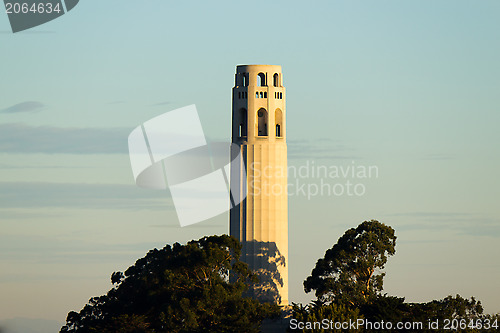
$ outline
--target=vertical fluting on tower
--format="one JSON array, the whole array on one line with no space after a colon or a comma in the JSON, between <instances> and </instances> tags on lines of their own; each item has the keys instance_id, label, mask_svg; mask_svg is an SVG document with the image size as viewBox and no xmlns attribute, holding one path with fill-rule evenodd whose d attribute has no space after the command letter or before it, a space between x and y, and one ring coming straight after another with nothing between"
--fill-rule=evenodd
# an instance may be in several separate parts
<instances>
[{"instance_id":1,"label":"vertical fluting on tower","mask_svg":"<svg viewBox=\"0 0 500 333\"><path fill-rule=\"evenodd\" d=\"M240 147L241 169L231 169L231 191L240 191L239 195L246 198L230 211L230 234L242 242L242 260L260 276L260 282L251 288L250 293L253 297L265 301L277 301L282 305L288 305L288 217L287 172L286 120L285 89L282 83L281 66L267 65L243 65L237 67L233 92L232 115L232 142Z\"/></svg>"}]
</instances>

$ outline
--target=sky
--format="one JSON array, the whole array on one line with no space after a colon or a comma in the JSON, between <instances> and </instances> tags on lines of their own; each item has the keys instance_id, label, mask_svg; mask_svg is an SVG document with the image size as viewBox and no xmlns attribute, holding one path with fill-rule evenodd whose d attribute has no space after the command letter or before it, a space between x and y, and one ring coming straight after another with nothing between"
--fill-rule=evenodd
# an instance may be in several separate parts
<instances>
[{"instance_id":1,"label":"sky","mask_svg":"<svg viewBox=\"0 0 500 333\"><path fill-rule=\"evenodd\" d=\"M377 173L365 178L357 174L337 177L290 176L289 183L306 185L307 193L291 191L289 199L289 292L291 301L308 303L314 295L304 293L302 283L324 252L348 229L373 218L394 227L397 237L396 255L389 258L383 292L414 302L424 302L456 294L481 300L487 313L500 312L500 221L498 203L500 195L500 132L497 128L500 121L500 2L495 0L471 1L253 1L150 1L144 3L86 0L58 19L13 35L6 13L0 12L0 323L45 320L62 325L69 311L79 311L89 299L110 290L110 274L127 268L153 248L228 231L228 213L181 229L169 191L144 190L135 186L127 149L127 135L142 123L158 115L187 105L196 104L205 134L212 141L230 140L231 96L236 64L281 64L287 100L288 164L295 169L376 167ZM347 182L357 185L358 194L313 193L322 184L345 188Z\"/></svg>"}]
</instances>

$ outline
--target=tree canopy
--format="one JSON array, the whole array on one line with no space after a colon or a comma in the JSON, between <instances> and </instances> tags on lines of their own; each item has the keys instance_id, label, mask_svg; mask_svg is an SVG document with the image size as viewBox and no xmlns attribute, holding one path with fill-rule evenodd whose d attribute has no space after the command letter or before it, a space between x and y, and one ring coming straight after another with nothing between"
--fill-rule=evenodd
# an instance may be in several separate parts
<instances>
[{"instance_id":1,"label":"tree canopy","mask_svg":"<svg viewBox=\"0 0 500 333\"><path fill-rule=\"evenodd\" d=\"M375 220L362 222L358 227L347 230L334 246L326 251L324 258L319 259L311 274L304 282L304 288L307 293L315 289L315 294L318 299L328 302L335 301L357 306L367 302L369 298L375 297L382 289L384 273L379 272L386 264L388 256L395 254L396 236L393 228Z\"/></svg>"},{"instance_id":2,"label":"tree canopy","mask_svg":"<svg viewBox=\"0 0 500 333\"><path fill-rule=\"evenodd\" d=\"M262 320L279 316L279 308L277 304L263 303L241 296L251 282L255 282L255 277L246 264L240 261L241 246L237 240L227 235L205 237L183 245L176 243L172 246L168 245L160 250L154 249L124 272L114 272L110 278L114 286L106 295L91 298L88 304L79 312L70 312L67 317L67 322L60 332L76 332L80 333L93 332L109 333L170 332L258 332Z\"/></svg>"},{"instance_id":3,"label":"tree canopy","mask_svg":"<svg viewBox=\"0 0 500 333\"><path fill-rule=\"evenodd\" d=\"M317 300L308 305L293 304L292 313L293 320L311 324L309 326L303 324L303 328L290 326L288 332L331 332L331 327L322 327L323 320L339 323L356 322L360 320L375 323L390 323L423 324L418 328L418 332L447 332L451 330L463 332L497 332L500 325L500 314L495 315L483 314L482 304L473 297L467 299L458 295L423 303L406 303L405 298L382 295L384 273L381 272L390 256L395 254L396 237L392 228L375 220L362 222L357 228L348 229L332 248L326 251L324 258L319 259L311 274L304 282L305 292L315 291ZM363 326L353 329L349 326L341 330L348 332L374 331ZM379 332L393 332L394 329L383 329ZM448 330L443 326L449 324Z\"/></svg>"}]
</instances>

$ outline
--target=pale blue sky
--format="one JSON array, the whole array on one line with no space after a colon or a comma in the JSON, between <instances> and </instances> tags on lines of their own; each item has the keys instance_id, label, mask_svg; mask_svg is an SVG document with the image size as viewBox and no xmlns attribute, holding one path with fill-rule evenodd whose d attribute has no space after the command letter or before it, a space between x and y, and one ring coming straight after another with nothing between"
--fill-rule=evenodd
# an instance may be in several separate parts
<instances>
[{"instance_id":1,"label":"pale blue sky","mask_svg":"<svg viewBox=\"0 0 500 333\"><path fill-rule=\"evenodd\" d=\"M408 301L427 301L458 293L480 299L488 312L500 312L500 264L499 171L500 75L500 1L486 1L260 1L156 1L139 2L85 0L63 17L23 33L11 34L6 14L0 16L0 319L23 317L64 321L67 311L80 309L90 297L102 294L110 288L109 277L112 272L125 269L152 248L227 231L227 213L195 226L180 229L169 194L139 189L134 186L126 146L128 133L139 124L161 113L195 103L206 135L213 140L228 139L230 132L231 93L236 64L281 64L287 93L289 165L301 166L308 162L330 166L377 165L380 177L355 181L365 184L366 194L360 197L341 196L291 197L289 201L290 248L290 300L305 303L313 296L303 293L302 283L320 256L349 228L373 218L395 227L398 238L397 253L387 264L385 290L388 294L406 297ZM316 183L319 179L304 179L304 183Z\"/></svg>"}]
</instances>

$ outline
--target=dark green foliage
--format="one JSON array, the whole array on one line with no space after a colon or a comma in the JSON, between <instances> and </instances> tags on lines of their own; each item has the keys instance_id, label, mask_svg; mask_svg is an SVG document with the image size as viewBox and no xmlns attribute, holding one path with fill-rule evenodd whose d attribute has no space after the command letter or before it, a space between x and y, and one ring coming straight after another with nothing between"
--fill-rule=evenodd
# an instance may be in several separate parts
<instances>
[{"instance_id":1,"label":"dark green foliage","mask_svg":"<svg viewBox=\"0 0 500 333\"><path fill-rule=\"evenodd\" d=\"M409 318L414 321L419 321L427 323L430 322L440 322L440 330L425 330L429 332L447 332L451 331L442 329L445 322L450 321L455 319L457 324L461 322L467 325L467 327L457 329L461 332L486 332L491 330L473 328L469 324L474 324L478 321L483 322L485 319L491 317L488 315L484 315L482 306L480 301L478 301L473 297L470 299L466 299L457 294L455 297L449 296L441 300L435 300L425 303L409 303L407 304L409 311Z\"/></svg>"},{"instance_id":2,"label":"dark green foliage","mask_svg":"<svg viewBox=\"0 0 500 333\"><path fill-rule=\"evenodd\" d=\"M327 304L317 300L308 305L294 304L292 310L292 318L302 322L319 323L324 319L338 323L355 322L360 318L372 323L391 322L393 330L375 330L379 332L394 332L397 323L422 323L422 328L402 331L415 332L448 332L452 331L467 332L498 332L500 327L500 315L485 315L480 302L473 298L469 299L463 298L459 295L446 297L446 298L425 303L405 303L403 298L384 295L379 295L357 309L344 304L333 302ZM289 332L333 332L329 329L316 328L318 329L289 330ZM370 332L375 331L361 326L353 330L332 330L336 332ZM429 323L439 322L439 329L430 328ZM483 328L488 321L489 329ZM448 322L448 329L443 328ZM454 324L457 329L451 329ZM478 328L479 322L483 327ZM454 323L450 322L455 319Z\"/></svg>"},{"instance_id":3,"label":"dark green foliage","mask_svg":"<svg viewBox=\"0 0 500 333\"><path fill-rule=\"evenodd\" d=\"M325 319L339 323L351 321L355 322L359 319L372 323L390 322L394 325L392 330L375 330L379 332L395 332L397 323L421 323L423 327L416 329L402 330L408 332L448 332L452 331L469 332L499 332L500 315L484 315L481 303L474 298L466 299L458 295L425 303L405 303L405 299L393 296L381 295L383 274L376 271L383 268L387 261L387 256L395 253L396 238L393 229L377 221L364 221L355 229L348 230L331 249L327 250L324 258L319 259L311 274L304 282L305 292L314 290L318 300L306 306L293 304L292 319L303 322L318 323ZM317 329L288 330L306 332L332 332L318 327ZM362 326L352 331L361 332L375 331ZM430 327L430 323L439 323L439 329ZM350 332L345 330L334 330L336 332ZM448 329L443 328L448 322Z\"/></svg>"},{"instance_id":4,"label":"dark green foliage","mask_svg":"<svg viewBox=\"0 0 500 333\"><path fill-rule=\"evenodd\" d=\"M242 293L248 288L248 284L255 281L255 277L249 270L246 264L239 260L241 247L237 239L225 235L207 237L182 245L177 243L172 246L168 245L160 250L152 250L123 273L117 272L112 274L111 279L115 286L106 295L92 298L80 313L72 312L68 314L66 326L62 327L61 332L103 332L144 333L165 332L258 332L260 323L265 318L273 318L279 314L279 307L275 304L266 303L262 304L255 300L242 297ZM232 275L230 283L229 270Z\"/></svg>"},{"instance_id":5,"label":"dark green foliage","mask_svg":"<svg viewBox=\"0 0 500 333\"><path fill-rule=\"evenodd\" d=\"M438 319L442 320L447 318L452 319L458 318L463 319L474 319L479 317L483 314L483 309L480 301L477 301L473 296L470 300L462 298L459 294L454 297L449 296L441 300L436 300L425 303L409 303L410 306L412 317L425 320L429 319L433 320Z\"/></svg>"},{"instance_id":6,"label":"dark green foliage","mask_svg":"<svg viewBox=\"0 0 500 333\"><path fill-rule=\"evenodd\" d=\"M328 319L328 321L343 323L342 322L356 321L359 318L363 318L358 309L353 309L346 305L333 303L326 304L320 301L314 301L310 304L305 306L301 304L292 304L292 318L293 318L300 322L308 322L312 323L316 322L320 322L324 319ZM320 333L327 332L331 332L332 330L328 328L310 329L293 329L290 327L287 332L316 332ZM360 332L359 330L355 330L347 329L342 332Z\"/></svg>"},{"instance_id":7,"label":"dark green foliage","mask_svg":"<svg viewBox=\"0 0 500 333\"><path fill-rule=\"evenodd\" d=\"M378 270L383 269L387 261L387 256L395 254L396 237L392 228L375 220L362 222L358 227L347 230L344 234L332 248L326 251L324 258L318 260L310 276L304 281L304 288L307 293L315 289L315 294L318 299L328 302L334 301L356 307L365 303L371 298L375 297L382 290L384 273L379 273Z\"/></svg>"},{"instance_id":8,"label":"dark green foliage","mask_svg":"<svg viewBox=\"0 0 500 333\"><path fill-rule=\"evenodd\" d=\"M402 322L407 321L411 316L411 315L408 303L404 303L405 299L397 297L384 295L377 295L371 302L365 304L360 307L360 311L365 318L373 322L389 321L393 323Z\"/></svg>"}]
</instances>

